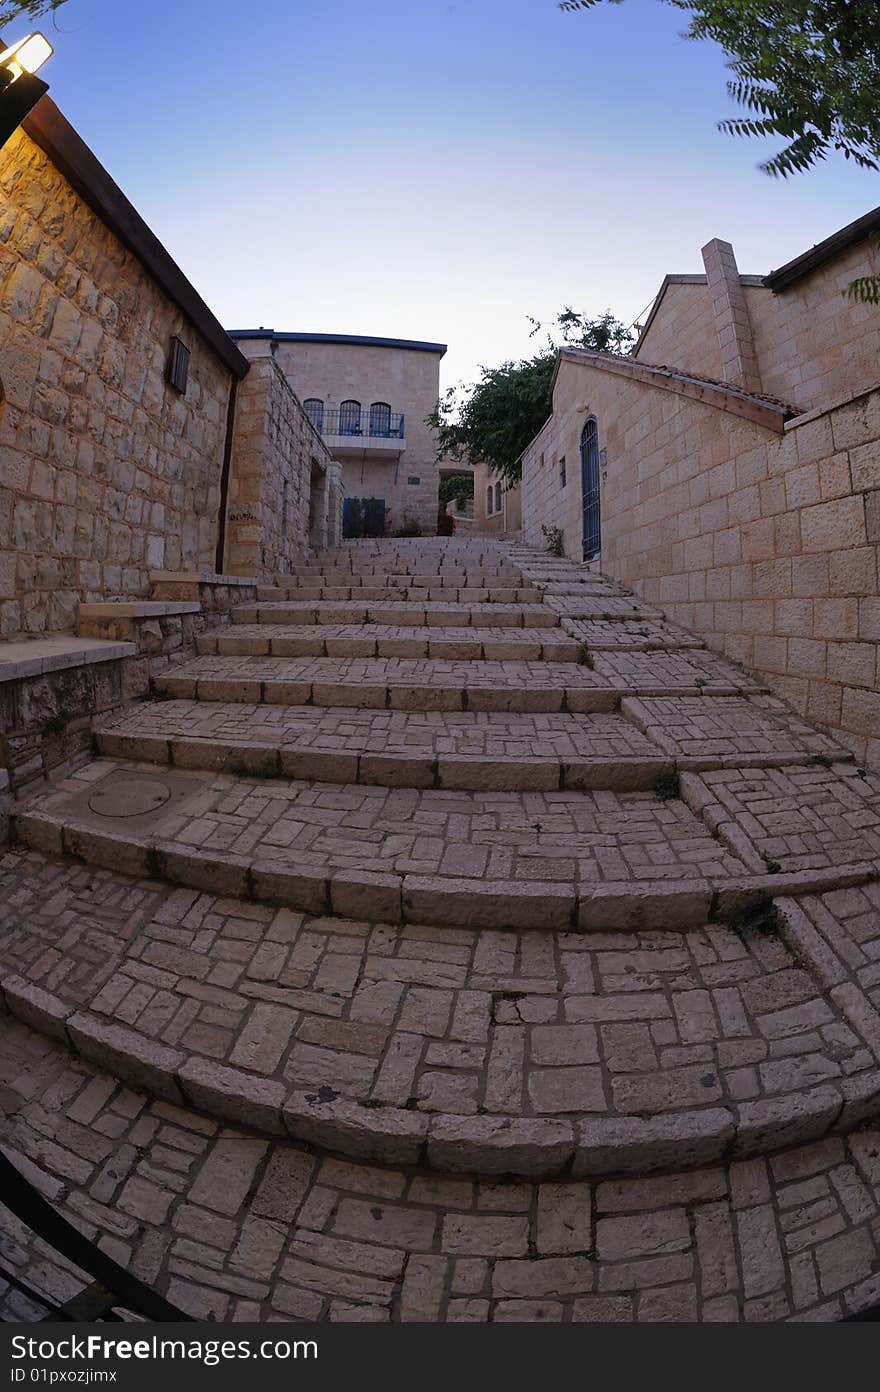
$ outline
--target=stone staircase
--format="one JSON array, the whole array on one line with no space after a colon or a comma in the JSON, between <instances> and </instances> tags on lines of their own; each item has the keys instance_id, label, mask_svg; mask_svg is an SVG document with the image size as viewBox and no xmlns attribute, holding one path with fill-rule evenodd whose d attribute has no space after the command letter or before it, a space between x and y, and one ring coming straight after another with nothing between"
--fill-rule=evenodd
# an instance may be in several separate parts
<instances>
[{"instance_id":1,"label":"stone staircase","mask_svg":"<svg viewBox=\"0 0 880 1392\"><path fill-rule=\"evenodd\" d=\"M511 542L418 540L350 543L234 607L233 623L197 636L197 658L158 675L153 699L95 720L96 759L16 811L17 846L0 863L0 958L6 1018L6 1139L59 1188L59 1201L186 1309L241 1318L630 1319L839 1318L880 1296L880 1138L870 1127L880 1107L880 782L745 674L599 574Z\"/></svg>"}]
</instances>

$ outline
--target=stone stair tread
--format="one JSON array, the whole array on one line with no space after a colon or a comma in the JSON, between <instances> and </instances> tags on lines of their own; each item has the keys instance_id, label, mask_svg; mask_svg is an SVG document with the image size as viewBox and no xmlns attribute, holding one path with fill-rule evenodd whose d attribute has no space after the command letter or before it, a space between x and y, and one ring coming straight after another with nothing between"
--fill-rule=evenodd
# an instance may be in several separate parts
<instances>
[{"instance_id":1,"label":"stone stair tread","mask_svg":"<svg viewBox=\"0 0 880 1392\"><path fill-rule=\"evenodd\" d=\"M705 1159L764 1153L772 1141L764 1118L788 1118L802 1138L823 1133L848 1096L880 1090L876 1036L870 1046L848 995L829 1000L783 941L707 923L695 930L606 935L511 935L503 940L466 930L313 916L189 892L18 852L0 864L0 884L14 880L15 896L1 895L6 1008L28 1024L50 1013L81 1053L133 1082L149 1067L161 1096L177 1091L227 1122L249 1120L269 1131L273 1113L300 1140L332 1140L330 1148L392 1160L401 1146L439 1168L551 1176L573 1163L576 1174L649 1169L668 1160L670 1135L681 1150L700 1136ZM66 972L58 978L42 947L61 901L66 908ZM95 914L100 914L104 952L96 965L93 947ZM357 1118L344 1144L335 1128L342 1111ZM449 1152L450 1132L463 1148L458 1162ZM499 1148L498 1123L514 1131Z\"/></svg>"},{"instance_id":2,"label":"stone stair tread","mask_svg":"<svg viewBox=\"0 0 880 1392\"><path fill-rule=\"evenodd\" d=\"M281 896L298 907L327 907L347 914L350 905L372 903L375 916L418 920L421 910L457 922L529 919L536 927L568 926L585 913L595 922L627 912L642 913L669 888L672 915L694 914L694 904L709 903L709 884L748 877L748 869L736 853L717 840L681 800L663 801L652 792L480 792L333 784L296 779L196 771L177 772L103 758L59 781L56 790L27 804L16 816L17 833L30 845L84 857L97 864L118 864L134 874L147 873L159 848L165 876L186 883L214 883L226 870L231 884L265 899ZM629 884L632 893L618 906L619 886ZM426 902L436 893L436 909Z\"/></svg>"},{"instance_id":3,"label":"stone stair tread","mask_svg":"<svg viewBox=\"0 0 880 1392\"><path fill-rule=\"evenodd\" d=\"M293 624L271 622L271 615L254 624L238 623L197 637L196 645L199 654L269 654L281 657L309 656L439 658L473 661L492 660L572 662L578 660L578 642L559 627L546 628L510 626L490 627L432 624L409 625L396 622Z\"/></svg>"},{"instance_id":4,"label":"stone stair tread","mask_svg":"<svg viewBox=\"0 0 880 1392\"><path fill-rule=\"evenodd\" d=\"M313 776L323 781L384 782L394 785L497 789L551 789L572 786L650 788L673 761L626 719L616 714L538 714L470 711L450 712L376 711L364 708L223 704L174 700L132 707L96 720L93 727L100 753L115 757L150 760L186 768L223 769L252 758L254 767L269 767L292 776Z\"/></svg>"},{"instance_id":5,"label":"stone stair tread","mask_svg":"<svg viewBox=\"0 0 880 1392\"><path fill-rule=\"evenodd\" d=\"M438 626L459 626L481 628L513 627L560 628L560 617L541 604L509 604L503 605L410 600L404 601L281 601L239 606L232 614L235 624L269 623L274 624L358 623L369 622L411 625L436 622Z\"/></svg>"},{"instance_id":6,"label":"stone stair tread","mask_svg":"<svg viewBox=\"0 0 880 1392\"><path fill-rule=\"evenodd\" d=\"M485 660L479 663L446 659L237 656L203 656L154 679L158 688L178 697L220 700L268 701L297 704L382 706L400 705L413 710L430 703L435 708L460 709L469 704L485 709L561 710L564 704L573 710L612 709L623 696L673 695L691 691L728 694L760 692L764 689L738 669L703 651L672 653L597 653L592 667L575 662Z\"/></svg>"}]
</instances>

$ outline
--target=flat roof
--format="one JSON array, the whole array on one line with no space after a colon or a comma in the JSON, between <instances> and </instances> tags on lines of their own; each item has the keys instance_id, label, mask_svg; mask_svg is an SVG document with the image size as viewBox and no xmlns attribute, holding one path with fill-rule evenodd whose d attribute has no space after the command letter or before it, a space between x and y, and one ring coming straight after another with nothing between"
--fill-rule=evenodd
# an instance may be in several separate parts
<instances>
[{"instance_id":1,"label":"flat roof","mask_svg":"<svg viewBox=\"0 0 880 1392\"><path fill-rule=\"evenodd\" d=\"M433 353L443 356L446 352L448 345L433 342L385 337L341 334L294 332L277 331L260 327L259 329L243 330L228 330L229 337L235 340L270 340L282 342L324 343L400 348L406 350Z\"/></svg>"}]
</instances>

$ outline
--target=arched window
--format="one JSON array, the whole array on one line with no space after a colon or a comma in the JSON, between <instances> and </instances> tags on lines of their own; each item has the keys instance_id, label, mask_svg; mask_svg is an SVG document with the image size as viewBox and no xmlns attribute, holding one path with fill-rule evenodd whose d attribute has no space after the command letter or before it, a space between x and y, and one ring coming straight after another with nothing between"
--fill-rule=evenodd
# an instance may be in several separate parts
<instances>
[{"instance_id":1,"label":"arched window","mask_svg":"<svg viewBox=\"0 0 880 1392\"><path fill-rule=\"evenodd\" d=\"M389 404L384 402L375 402L370 407L369 430L370 435L387 438L391 435L391 408Z\"/></svg>"},{"instance_id":2,"label":"arched window","mask_svg":"<svg viewBox=\"0 0 880 1392\"><path fill-rule=\"evenodd\" d=\"M339 435L358 435L362 434L361 421L361 402L352 399L341 402L339 413Z\"/></svg>"},{"instance_id":3,"label":"arched window","mask_svg":"<svg viewBox=\"0 0 880 1392\"><path fill-rule=\"evenodd\" d=\"M319 433L323 433L324 421L324 404L321 399L313 398L308 398L303 403L304 409L314 427Z\"/></svg>"},{"instance_id":4,"label":"arched window","mask_svg":"<svg viewBox=\"0 0 880 1392\"><path fill-rule=\"evenodd\" d=\"M494 489L492 485L488 485L486 492L486 509L487 515L492 515L494 510L493 504L494 500Z\"/></svg>"},{"instance_id":5,"label":"arched window","mask_svg":"<svg viewBox=\"0 0 880 1392\"><path fill-rule=\"evenodd\" d=\"M495 484L495 512L501 512L502 508L502 487L500 482Z\"/></svg>"}]
</instances>

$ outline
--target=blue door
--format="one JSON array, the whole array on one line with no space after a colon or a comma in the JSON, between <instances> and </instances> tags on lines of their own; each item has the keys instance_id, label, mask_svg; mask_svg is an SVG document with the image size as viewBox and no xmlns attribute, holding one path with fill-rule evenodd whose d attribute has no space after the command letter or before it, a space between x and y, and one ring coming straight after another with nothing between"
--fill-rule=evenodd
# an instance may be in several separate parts
<instances>
[{"instance_id":1,"label":"blue door","mask_svg":"<svg viewBox=\"0 0 880 1392\"><path fill-rule=\"evenodd\" d=\"M596 418L592 417L587 420L582 432L580 446L583 519L582 525L583 547L583 560L592 560L600 554L601 544L600 495L598 429Z\"/></svg>"}]
</instances>

